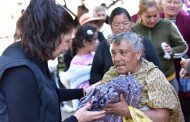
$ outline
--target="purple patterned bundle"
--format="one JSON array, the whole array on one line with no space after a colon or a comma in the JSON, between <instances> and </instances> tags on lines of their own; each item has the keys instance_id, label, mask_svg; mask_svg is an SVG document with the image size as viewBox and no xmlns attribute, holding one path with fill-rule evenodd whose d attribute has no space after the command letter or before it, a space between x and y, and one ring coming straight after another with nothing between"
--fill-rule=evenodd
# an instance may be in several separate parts
<instances>
[{"instance_id":1,"label":"purple patterned bundle","mask_svg":"<svg viewBox=\"0 0 190 122\"><path fill-rule=\"evenodd\" d=\"M136 108L138 108L140 101L141 91L143 87L143 86L138 83L133 75L129 74L130 75L121 75L112 79L111 81L95 88L90 91L89 94L80 100L79 107L77 108L80 108L86 104L88 102L90 102L92 105L90 111L96 111L101 110L108 104L112 103L116 103L120 101L119 96L121 94L123 94L126 99L126 102L130 105ZM108 113L105 117L100 120L93 121L96 122L122 122L122 118L121 116L116 114L112 114Z\"/></svg>"}]
</instances>

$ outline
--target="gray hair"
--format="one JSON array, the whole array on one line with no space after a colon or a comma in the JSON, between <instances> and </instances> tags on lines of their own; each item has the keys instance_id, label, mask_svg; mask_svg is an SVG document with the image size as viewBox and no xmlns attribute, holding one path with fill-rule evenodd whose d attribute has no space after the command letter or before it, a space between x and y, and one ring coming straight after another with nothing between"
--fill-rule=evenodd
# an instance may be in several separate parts
<instances>
[{"instance_id":1,"label":"gray hair","mask_svg":"<svg viewBox=\"0 0 190 122\"><path fill-rule=\"evenodd\" d=\"M107 16L106 9L104 6L96 6L93 10L93 16L96 17L97 17L97 12L102 11L104 11Z\"/></svg>"},{"instance_id":2,"label":"gray hair","mask_svg":"<svg viewBox=\"0 0 190 122\"><path fill-rule=\"evenodd\" d=\"M133 48L134 52L139 52L137 51L142 50L142 55L144 55L144 46L142 42L143 42L143 37L140 35L134 32L123 32L118 34L110 36L109 35L108 42L112 45L114 43L118 43L118 45L121 41L125 41L131 44Z\"/></svg>"}]
</instances>

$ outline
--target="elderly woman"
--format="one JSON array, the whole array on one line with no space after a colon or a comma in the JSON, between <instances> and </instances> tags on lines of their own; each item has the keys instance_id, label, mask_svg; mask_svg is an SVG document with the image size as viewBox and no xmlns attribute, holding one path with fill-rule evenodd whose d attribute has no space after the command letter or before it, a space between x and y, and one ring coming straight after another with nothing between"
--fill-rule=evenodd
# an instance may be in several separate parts
<instances>
[{"instance_id":1,"label":"elderly woman","mask_svg":"<svg viewBox=\"0 0 190 122\"><path fill-rule=\"evenodd\" d=\"M177 95L174 89L167 80L163 73L152 63L143 58L142 59L143 49L142 38L138 35L132 32L125 32L116 35L112 38L111 43L111 49L112 58L114 65L103 77L102 82L110 82L113 77L117 77L121 74L130 74L134 75L139 83L144 85L141 94L140 106L140 110L152 120L155 122L164 122L168 121L173 122L184 122L183 114L182 113L179 100ZM132 118L128 108L128 105L121 94L121 101L117 103L107 105L105 109L108 112L119 114L129 119ZM146 109L144 109L145 107L146 105Z\"/></svg>"},{"instance_id":2,"label":"elderly woman","mask_svg":"<svg viewBox=\"0 0 190 122\"><path fill-rule=\"evenodd\" d=\"M92 65L90 77L90 84L93 84L99 81L103 78L103 76L109 69L113 64L111 57L110 51L109 50L109 46L110 46L108 41L102 41L98 47L95 54ZM110 21L111 27L113 34L117 34L123 32L134 31L130 29L132 29L132 25L131 20L129 13L126 9L120 7L116 7L111 13L110 17ZM161 69L162 69L159 59L157 52L156 54L156 50L153 46L151 42L151 41L144 37L143 42L145 49L144 58L152 62L156 65Z\"/></svg>"}]
</instances>

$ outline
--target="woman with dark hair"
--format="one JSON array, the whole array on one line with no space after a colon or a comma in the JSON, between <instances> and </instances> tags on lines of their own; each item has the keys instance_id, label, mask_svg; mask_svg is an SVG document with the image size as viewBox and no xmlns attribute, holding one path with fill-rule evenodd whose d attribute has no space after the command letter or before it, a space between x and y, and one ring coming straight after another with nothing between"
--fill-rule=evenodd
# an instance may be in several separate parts
<instances>
[{"instance_id":1,"label":"woman with dark hair","mask_svg":"<svg viewBox=\"0 0 190 122\"><path fill-rule=\"evenodd\" d=\"M103 76L109 69L113 64L111 57L110 51L109 50L109 46L110 46L108 41L104 41L102 42L101 42L96 51L92 65L90 77L90 84L93 84L101 80ZM122 32L126 32L133 31L132 29L131 31L132 25L132 24L130 16L127 10L123 8L119 7L116 7L111 13L110 17L110 21L111 27L113 34L117 34ZM145 53L144 58L152 62L161 69L162 69L160 64L158 56L150 40L143 38L143 43L145 47Z\"/></svg>"},{"instance_id":2,"label":"woman with dark hair","mask_svg":"<svg viewBox=\"0 0 190 122\"><path fill-rule=\"evenodd\" d=\"M20 31L21 33L20 41L18 41L9 46L3 53L0 58L0 104L4 107L0 107L0 117L2 122L2 117L5 121L18 122L61 122L60 103L64 100L68 100L81 98L83 95L83 89L72 90L64 89L57 89L54 81L52 80L51 75L48 69L47 60L56 58L60 53L65 52L68 48L68 46L72 38L73 28L73 20L71 16L62 6L55 4L55 0L31 0L30 4L25 11L22 16L23 23ZM64 121L77 122L86 121L90 121L104 116L105 112L104 111L94 112L90 112L86 110L91 106L88 104L76 112L75 115Z\"/></svg>"}]
</instances>

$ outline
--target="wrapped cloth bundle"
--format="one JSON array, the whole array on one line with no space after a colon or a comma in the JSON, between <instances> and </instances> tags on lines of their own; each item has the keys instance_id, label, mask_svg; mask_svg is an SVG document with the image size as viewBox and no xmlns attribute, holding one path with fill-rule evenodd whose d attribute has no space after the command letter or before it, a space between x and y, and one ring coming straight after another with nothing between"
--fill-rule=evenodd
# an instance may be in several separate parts
<instances>
[{"instance_id":1,"label":"wrapped cloth bundle","mask_svg":"<svg viewBox=\"0 0 190 122\"><path fill-rule=\"evenodd\" d=\"M116 103L120 101L119 97L121 93L122 94L123 94L126 99L127 104L136 108L140 107L139 106L141 94L141 91L143 87L143 85L141 85L138 83L133 75L129 74L130 75L121 75L112 79L111 81L96 87L97 88L92 89L87 95L80 100L79 107L77 108L80 108L86 104L88 102L92 103L92 107L88 110L93 111L102 110L106 105L112 103ZM105 117L100 120L96 120L95 122L122 122L122 118L120 115L114 114L107 114Z\"/></svg>"}]
</instances>

